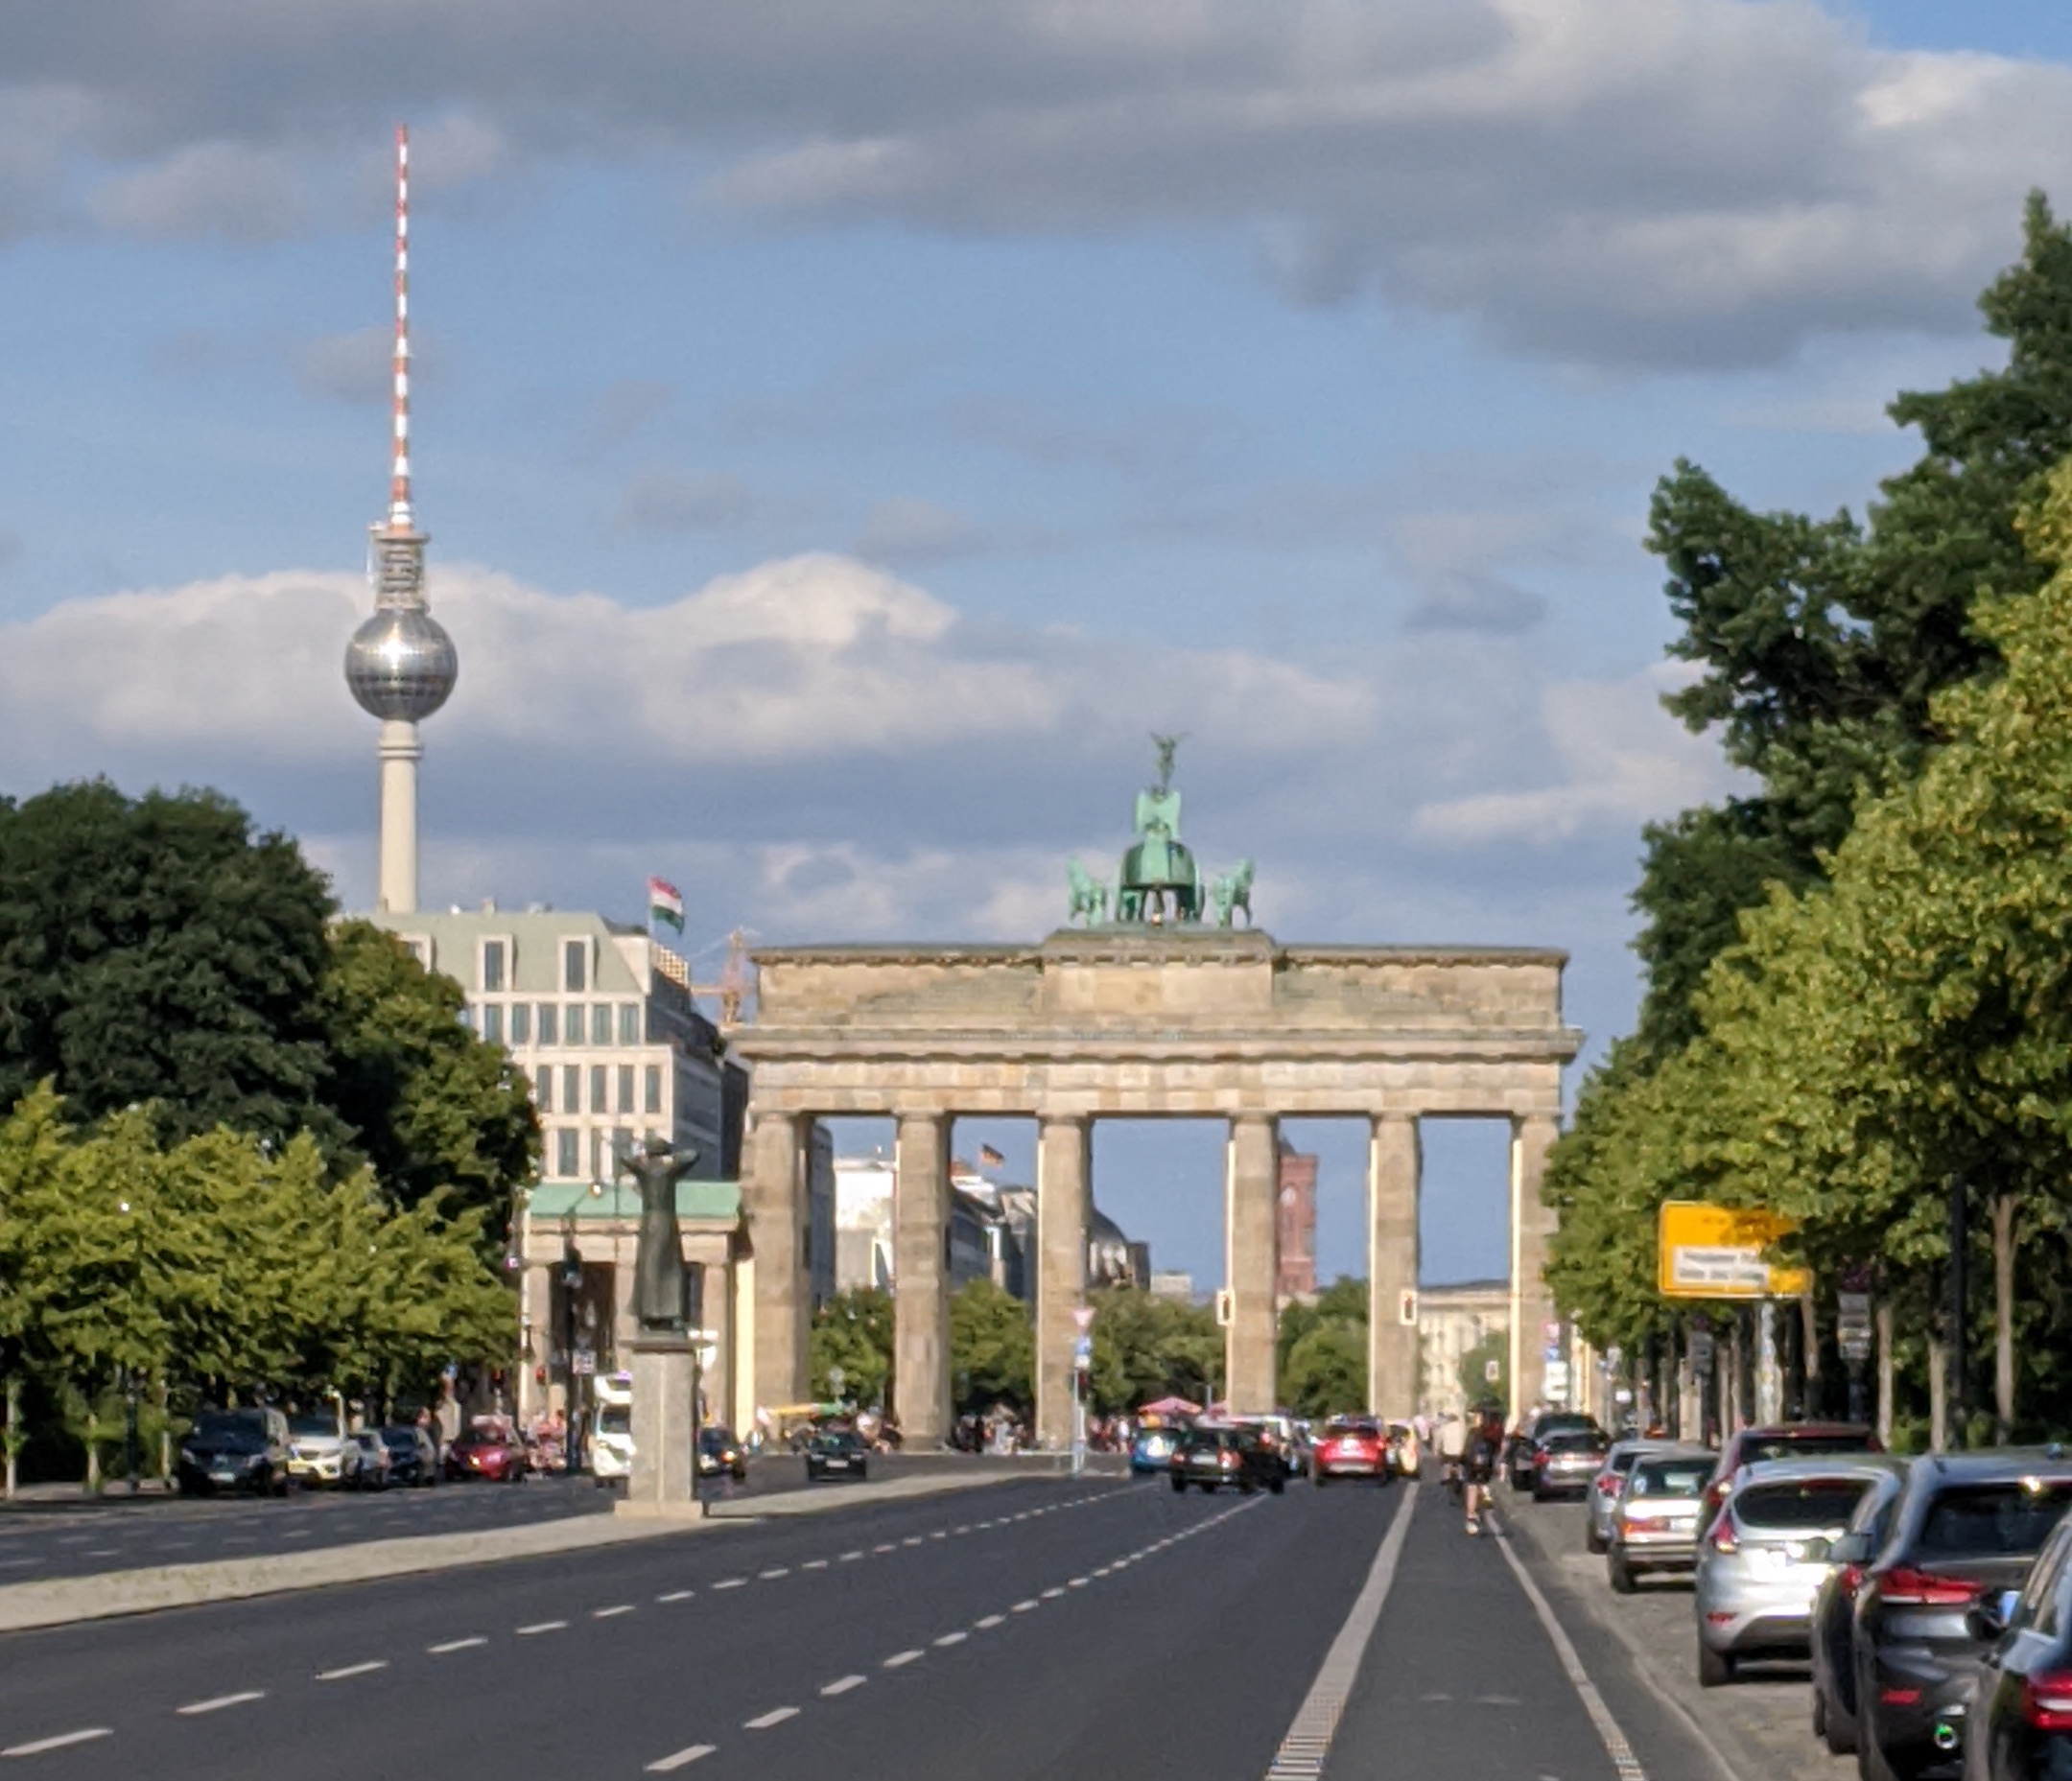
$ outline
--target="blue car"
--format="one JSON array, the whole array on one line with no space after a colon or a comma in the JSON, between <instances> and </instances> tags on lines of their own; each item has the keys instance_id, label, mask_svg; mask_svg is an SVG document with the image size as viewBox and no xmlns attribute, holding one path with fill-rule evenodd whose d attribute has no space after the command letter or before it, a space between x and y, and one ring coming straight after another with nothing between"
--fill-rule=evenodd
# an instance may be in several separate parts
<instances>
[{"instance_id":1,"label":"blue car","mask_svg":"<svg viewBox=\"0 0 2072 1781\"><path fill-rule=\"evenodd\" d=\"M1133 1473L1166 1473L1176 1443L1183 1439L1186 1431L1177 1429L1156 1428L1140 1431L1133 1439L1130 1450L1130 1468Z\"/></svg>"}]
</instances>

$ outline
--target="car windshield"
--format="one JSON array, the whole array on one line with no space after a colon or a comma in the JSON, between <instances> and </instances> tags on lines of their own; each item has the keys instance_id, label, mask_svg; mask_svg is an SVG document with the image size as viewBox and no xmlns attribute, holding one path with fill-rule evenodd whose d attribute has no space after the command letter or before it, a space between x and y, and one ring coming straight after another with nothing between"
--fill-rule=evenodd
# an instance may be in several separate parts
<instances>
[{"instance_id":1,"label":"car windshield","mask_svg":"<svg viewBox=\"0 0 2072 1781\"><path fill-rule=\"evenodd\" d=\"M859 1438L851 1432L842 1431L821 1434L815 1438L815 1445L824 1452L842 1452L851 1451L860 1445Z\"/></svg>"},{"instance_id":2,"label":"car windshield","mask_svg":"<svg viewBox=\"0 0 2072 1781\"><path fill-rule=\"evenodd\" d=\"M193 1438L217 1442L258 1445L264 1443L264 1423L258 1417L233 1413L210 1413L198 1418L193 1432Z\"/></svg>"},{"instance_id":3,"label":"car windshield","mask_svg":"<svg viewBox=\"0 0 2072 1781\"><path fill-rule=\"evenodd\" d=\"M2072 1479L2054 1478L2047 1480L2013 1479L1950 1487L1939 1491L1929 1506L1914 1547L1920 1558L1971 1558L2014 1557L2037 1553L2072 1502Z\"/></svg>"},{"instance_id":4,"label":"car windshield","mask_svg":"<svg viewBox=\"0 0 2072 1781\"><path fill-rule=\"evenodd\" d=\"M708 1427L700 1432L699 1440L701 1447L708 1452L718 1452L731 1444L731 1436L724 1431ZM629 1411L619 1411L621 1418L629 1418ZM630 1424L628 1419L624 1426L629 1430Z\"/></svg>"},{"instance_id":5,"label":"car windshield","mask_svg":"<svg viewBox=\"0 0 2072 1781\"><path fill-rule=\"evenodd\" d=\"M1608 1465L1613 1473L1623 1474L1632 1470L1638 1457L1637 1450L1613 1451L1608 1457Z\"/></svg>"},{"instance_id":6,"label":"car windshield","mask_svg":"<svg viewBox=\"0 0 2072 1781\"><path fill-rule=\"evenodd\" d=\"M1757 1438L1745 1442L1738 1455L1741 1465L1831 1454L1869 1452L1872 1450L1872 1439L1869 1432L1828 1432L1820 1433L1785 1434Z\"/></svg>"},{"instance_id":7,"label":"car windshield","mask_svg":"<svg viewBox=\"0 0 2072 1781\"><path fill-rule=\"evenodd\" d=\"M337 1438L340 1433L338 1423L332 1417L306 1415L289 1418L289 1427L292 1435L300 1438L315 1437Z\"/></svg>"},{"instance_id":8,"label":"car windshield","mask_svg":"<svg viewBox=\"0 0 2072 1781\"><path fill-rule=\"evenodd\" d=\"M623 1435L630 1434L631 1420L629 1407L621 1405L604 1405L599 1411L598 1427L602 1434Z\"/></svg>"},{"instance_id":9,"label":"car windshield","mask_svg":"<svg viewBox=\"0 0 2072 1781\"><path fill-rule=\"evenodd\" d=\"M416 1443L415 1430L411 1429L386 1429L381 1432L381 1440L389 1447L398 1449L414 1450Z\"/></svg>"},{"instance_id":10,"label":"car windshield","mask_svg":"<svg viewBox=\"0 0 2072 1781\"><path fill-rule=\"evenodd\" d=\"M1594 1436L1586 1431L1571 1431L1552 1435L1543 1443L1550 1453L1576 1453L1596 1450L1601 1451L1601 1444Z\"/></svg>"},{"instance_id":11,"label":"car windshield","mask_svg":"<svg viewBox=\"0 0 2072 1781\"><path fill-rule=\"evenodd\" d=\"M1870 1479L1815 1479L1760 1484L1744 1488L1733 1500L1733 1513L1743 1527L1760 1529L1803 1530L1845 1525L1870 1485Z\"/></svg>"},{"instance_id":12,"label":"car windshield","mask_svg":"<svg viewBox=\"0 0 2072 1781\"><path fill-rule=\"evenodd\" d=\"M1635 1497L1696 1497L1703 1491L1712 1466L1711 1458L1706 1457L1691 1461L1642 1461L1636 1464L1632 1473L1630 1494Z\"/></svg>"}]
</instances>

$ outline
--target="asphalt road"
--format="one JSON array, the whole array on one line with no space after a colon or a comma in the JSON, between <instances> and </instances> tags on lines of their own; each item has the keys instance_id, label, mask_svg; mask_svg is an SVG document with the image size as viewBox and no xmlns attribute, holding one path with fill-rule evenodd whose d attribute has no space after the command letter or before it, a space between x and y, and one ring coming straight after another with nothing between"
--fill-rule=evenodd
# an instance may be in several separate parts
<instances>
[{"instance_id":1,"label":"asphalt road","mask_svg":"<svg viewBox=\"0 0 2072 1781\"><path fill-rule=\"evenodd\" d=\"M1563 1649L1542 1625L1501 1540L1469 1540L1437 1489L1290 1489L1282 1497L1176 1496L1161 1484L1105 1480L1024 1482L817 1517L729 1527L620 1548L0 1638L0 1758L31 1774L224 1777L290 1768L308 1777L499 1773L521 1769L591 1776L675 1773L799 1776L1243 1778L1318 1771L1275 1765L1283 1738L1339 1664L1346 1696L1324 1775L1409 1772L1442 1781L1710 1781L1719 1771L1601 1636ZM1388 1592L1361 1660L1344 1668L1347 1625L1375 1604L1385 1537L1414 1494Z\"/></svg>"},{"instance_id":2,"label":"asphalt road","mask_svg":"<svg viewBox=\"0 0 2072 1781\"><path fill-rule=\"evenodd\" d=\"M93 1505L52 1506L0 1512L0 1585L168 1564L247 1558L410 1535L471 1532L610 1511L615 1495L589 1478L530 1477L516 1486L472 1483L370 1493L294 1490L286 1499L116 1498ZM752 1461L747 1481L705 1480L700 1488L712 1499L739 1500L803 1486L803 1461L793 1455ZM1027 1462L920 1454L874 1457L870 1476L884 1479L936 1471L1010 1468Z\"/></svg>"}]
</instances>

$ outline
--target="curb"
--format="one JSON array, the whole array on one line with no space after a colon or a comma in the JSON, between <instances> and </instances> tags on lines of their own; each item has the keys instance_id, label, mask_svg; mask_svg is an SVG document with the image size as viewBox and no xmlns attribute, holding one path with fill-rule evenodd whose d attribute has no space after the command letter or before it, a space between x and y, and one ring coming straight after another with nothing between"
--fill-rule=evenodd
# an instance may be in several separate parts
<instances>
[{"instance_id":1,"label":"curb","mask_svg":"<svg viewBox=\"0 0 2072 1781\"><path fill-rule=\"evenodd\" d=\"M930 1495L1015 1480L1013 1474L989 1473L976 1478L927 1476L829 1490L791 1491L708 1507L708 1516L700 1520L587 1513L517 1527L459 1534L412 1535L286 1554L163 1566L0 1586L0 1632L28 1630L357 1582L372 1582L708 1531L719 1526Z\"/></svg>"}]
</instances>

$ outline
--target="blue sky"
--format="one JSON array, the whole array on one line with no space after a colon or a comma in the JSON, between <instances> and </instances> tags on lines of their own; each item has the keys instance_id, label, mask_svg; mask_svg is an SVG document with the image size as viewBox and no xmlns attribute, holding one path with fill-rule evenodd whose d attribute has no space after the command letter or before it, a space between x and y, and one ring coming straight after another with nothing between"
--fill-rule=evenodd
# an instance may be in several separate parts
<instances>
[{"instance_id":1,"label":"blue sky","mask_svg":"<svg viewBox=\"0 0 2072 1781\"><path fill-rule=\"evenodd\" d=\"M337 673L383 480L387 133L400 116L417 131L418 495L462 682L426 735L427 897L636 908L650 870L687 889L694 938L1035 937L1062 917L1062 857L1119 849L1153 728L1182 730L1190 837L1213 863L1256 856L1261 924L1285 937L1566 945L1570 1016L1600 1043L1632 1019L1627 907L1640 824L1726 786L1714 750L1660 715L1669 621L1640 537L1651 482L1684 454L1762 504L1853 506L1911 453L1881 404L1990 361L1969 300L2015 245L2021 193L2072 185L2072 21L2043 5L1743 5L1734 0L1307 0L1267 12L1228 0L1148 0L1140 8L906 0L773 10L630 3L607 35L572 0L509 0L490 35L463 0L373 15L336 0L161 11L137 1L38 18L0 83L1 390L0 595L8 791L104 770L127 785L217 783L304 839L353 904L371 885L372 735ZM1116 1128L1096 1152L1102 1204L1206 1282L1221 1269L1213 1131ZM1428 1135L1425 1270L1435 1279L1500 1272L1501 1143L1486 1127ZM1356 1134L1306 1129L1323 1154L1325 1269L1360 1265Z\"/></svg>"}]
</instances>

